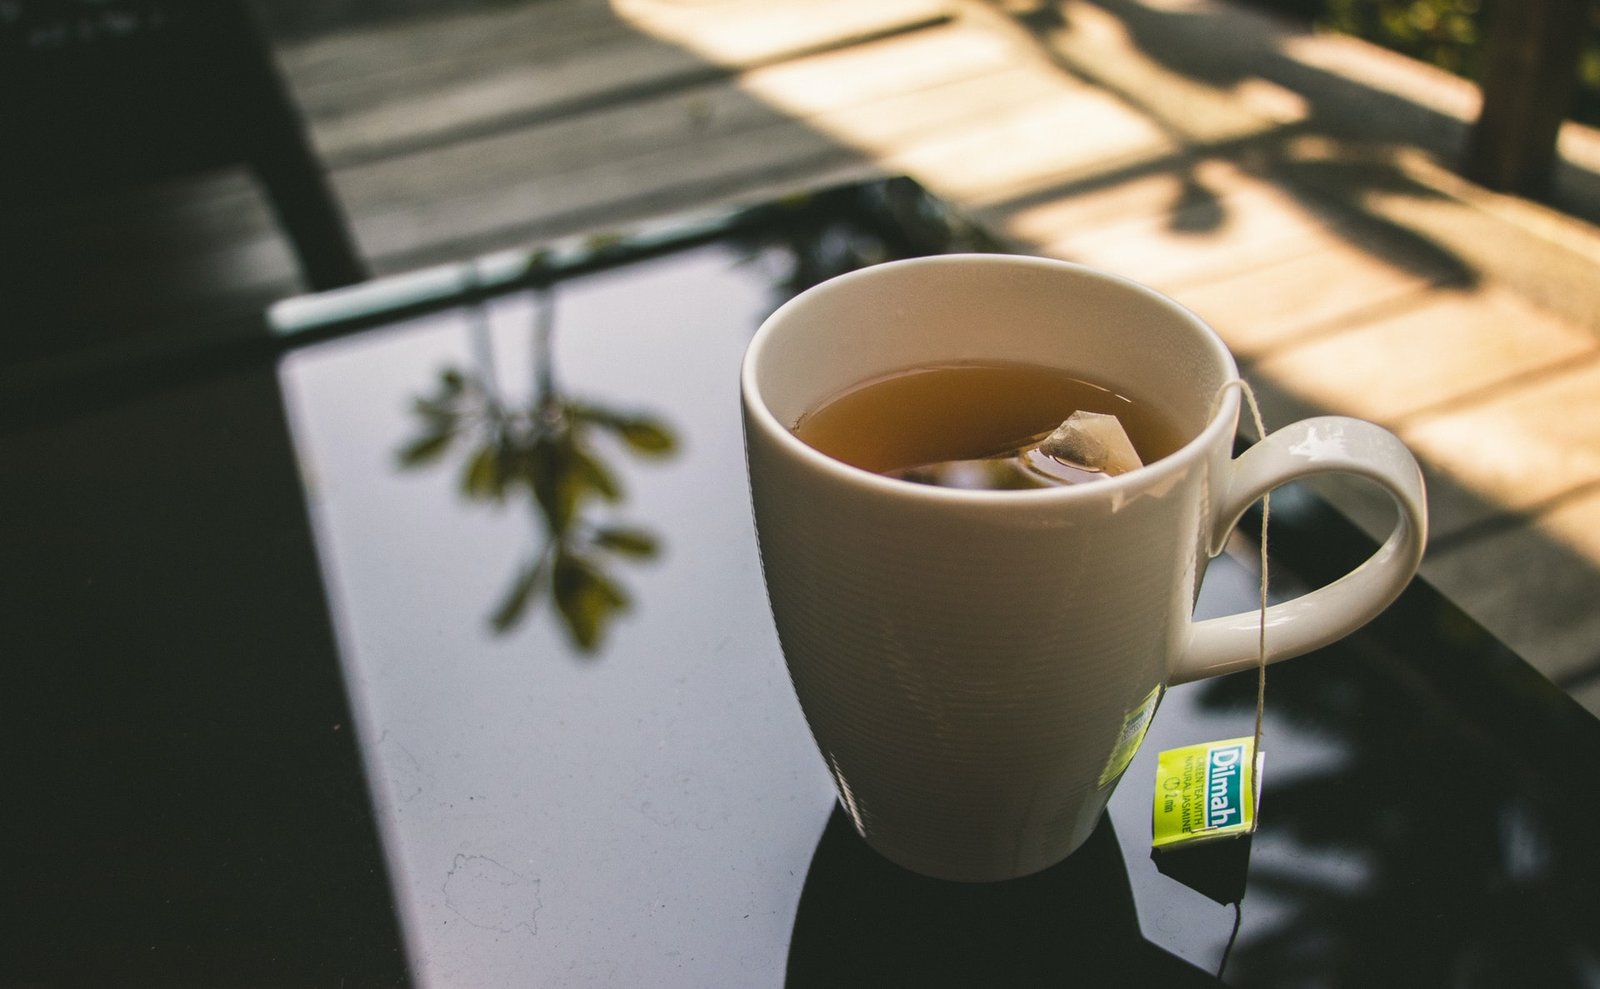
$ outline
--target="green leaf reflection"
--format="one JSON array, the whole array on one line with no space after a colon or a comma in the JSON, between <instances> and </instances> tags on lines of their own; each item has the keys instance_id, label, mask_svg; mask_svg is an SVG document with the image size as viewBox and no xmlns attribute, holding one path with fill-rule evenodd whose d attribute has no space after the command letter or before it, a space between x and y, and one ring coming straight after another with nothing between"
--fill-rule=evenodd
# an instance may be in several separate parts
<instances>
[{"instance_id":1,"label":"green leaf reflection","mask_svg":"<svg viewBox=\"0 0 1600 989\"><path fill-rule=\"evenodd\" d=\"M550 287L535 291L536 315L532 336L535 376L526 401L508 401L496 382L494 350L482 312L474 312L475 367L445 367L429 394L416 397L410 405L417 433L397 449L397 463L404 469L432 468L454 454L460 496L470 502L526 505L540 537L487 619L492 631L502 634L514 629L548 596L569 639L579 651L590 655L600 648L611 621L631 607L631 598L613 571L621 564L652 560L660 554L660 540L650 529L610 518L627 495L614 465L616 456L652 460L671 456L679 446L673 430L657 416L637 410L621 410L567 396L559 389L551 362L552 304Z\"/></svg>"}]
</instances>

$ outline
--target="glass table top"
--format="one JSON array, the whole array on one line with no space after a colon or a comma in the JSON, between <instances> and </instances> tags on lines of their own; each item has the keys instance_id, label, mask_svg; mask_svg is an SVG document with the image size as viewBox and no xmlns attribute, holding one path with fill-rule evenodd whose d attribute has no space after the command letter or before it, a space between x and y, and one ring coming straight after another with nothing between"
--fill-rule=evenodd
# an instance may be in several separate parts
<instances>
[{"instance_id":1,"label":"glass table top","mask_svg":"<svg viewBox=\"0 0 1600 989\"><path fill-rule=\"evenodd\" d=\"M1156 751L1251 732L1254 674L1171 689L1092 841L1060 866L1012 883L968 887L915 877L876 858L849 829L792 694L766 606L749 509L737 408L737 365L758 322L798 288L865 263L909 254L996 247L903 179L446 269L280 306L251 359L205 362L100 399L7 406L3 540L10 631L1 698L7 758L6 916L17 918L0 963L3 984L338 985L1208 984L1584 985L1600 983L1600 858L1590 840L1600 725L1421 582L1363 633L1268 675L1261 830L1250 842L1151 856L1150 817ZM1274 499L1272 588L1279 596L1347 569L1371 544L1312 495L1290 488ZM1257 593L1250 523L1211 568L1196 610L1202 616L1250 609Z\"/></svg>"}]
</instances>

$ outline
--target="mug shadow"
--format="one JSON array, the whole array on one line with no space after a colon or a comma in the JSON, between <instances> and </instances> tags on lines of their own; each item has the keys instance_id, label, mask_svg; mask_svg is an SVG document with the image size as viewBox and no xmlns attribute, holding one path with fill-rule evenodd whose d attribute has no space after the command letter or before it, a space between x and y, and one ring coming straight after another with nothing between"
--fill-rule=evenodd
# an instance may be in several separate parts
<instances>
[{"instance_id":1,"label":"mug shadow","mask_svg":"<svg viewBox=\"0 0 1600 989\"><path fill-rule=\"evenodd\" d=\"M787 962L788 987L863 985L967 986L976 985L1216 985L1214 978L1146 941L1142 936L1123 854L1109 819L1104 816L1086 843L1066 860L1034 875L998 883L976 884L955 883L917 875L881 857L859 837L845 813L836 806L820 839L800 899Z\"/></svg>"}]
</instances>

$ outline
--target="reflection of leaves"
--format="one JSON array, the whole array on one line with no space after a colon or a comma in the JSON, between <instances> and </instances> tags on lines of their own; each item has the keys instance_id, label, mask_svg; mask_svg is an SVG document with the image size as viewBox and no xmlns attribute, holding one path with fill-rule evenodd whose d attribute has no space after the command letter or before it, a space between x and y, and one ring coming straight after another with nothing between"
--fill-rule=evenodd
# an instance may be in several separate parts
<instances>
[{"instance_id":1,"label":"reflection of leaves","mask_svg":"<svg viewBox=\"0 0 1600 989\"><path fill-rule=\"evenodd\" d=\"M425 434L402 448L398 455L401 464L405 466L417 466L429 463L440 458L448 448L454 438L454 432L435 432Z\"/></svg>"},{"instance_id":2,"label":"reflection of leaves","mask_svg":"<svg viewBox=\"0 0 1600 989\"><path fill-rule=\"evenodd\" d=\"M396 457L402 468L419 468L438 462L459 443L469 448L460 468L458 491L469 500L500 504L519 495L528 498L545 530L545 545L519 571L490 617L491 628L503 634L520 624L541 594L549 594L567 633L582 652L595 651L610 620L630 606L629 596L606 569L607 560L648 560L660 555L659 539L650 530L637 526L593 523L587 516L591 505L620 503L626 494L616 472L590 439L597 435L614 438L611 449L654 460L676 451L677 439L667 425L655 417L570 400L546 390L525 408L511 408L497 399L480 379L452 367L443 371L433 394L416 399L411 407L421 427L418 436L401 447Z\"/></svg>"},{"instance_id":3,"label":"reflection of leaves","mask_svg":"<svg viewBox=\"0 0 1600 989\"><path fill-rule=\"evenodd\" d=\"M482 446L469 460L467 467L462 476L461 492L469 498L503 500L506 476L504 469L506 458L502 447L495 445Z\"/></svg>"},{"instance_id":4,"label":"reflection of leaves","mask_svg":"<svg viewBox=\"0 0 1600 989\"><path fill-rule=\"evenodd\" d=\"M527 479L552 533L563 533L569 527L581 493L571 466L571 445L560 436L540 436L527 450L523 460Z\"/></svg>"},{"instance_id":5,"label":"reflection of leaves","mask_svg":"<svg viewBox=\"0 0 1600 989\"><path fill-rule=\"evenodd\" d=\"M439 385L433 395L416 399L412 406L414 414L421 420L423 428L420 434L398 452L397 459L402 467L414 467L424 465L440 459L461 432L464 416L463 402L469 401L467 380L459 371L448 369L442 373Z\"/></svg>"},{"instance_id":6,"label":"reflection of leaves","mask_svg":"<svg viewBox=\"0 0 1600 989\"><path fill-rule=\"evenodd\" d=\"M597 496L607 502L619 502L622 497L622 489L611 470L592 453L579 444L573 432L563 431L538 437L519 459L523 468L523 477L528 483L551 530L562 534L571 527L582 503L588 496Z\"/></svg>"},{"instance_id":7,"label":"reflection of leaves","mask_svg":"<svg viewBox=\"0 0 1600 989\"><path fill-rule=\"evenodd\" d=\"M553 596L569 634L581 649L591 652L596 646L605 623L615 612L625 609L630 603L625 593L605 574L584 557L558 549L552 574Z\"/></svg>"},{"instance_id":8,"label":"reflection of leaves","mask_svg":"<svg viewBox=\"0 0 1600 989\"><path fill-rule=\"evenodd\" d=\"M603 528L596 531L594 538L596 545L615 551L620 554L633 557L646 559L655 557L658 552L658 544L654 535L647 530L626 528Z\"/></svg>"},{"instance_id":9,"label":"reflection of leaves","mask_svg":"<svg viewBox=\"0 0 1600 989\"><path fill-rule=\"evenodd\" d=\"M620 434L623 440L636 451L649 454L664 454L673 451L675 447L674 439L658 423L642 419L626 421L621 427Z\"/></svg>"},{"instance_id":10,"label":"reflection of leaves","mask_svg":"<svg viewBox=\"0 0 1600 989\"><path fill-rule=\"evenodd\" d=\"M575 404L569 407L569 414L577 421L592 423L613 433L636 452L647 454L668 454L676 450L676 441L667 426L652 418L638 415L628 416L595 407Z\"/></svg>"},{"instance_id":11,"label":"reflection of leaves","mask_svg":"<svg viewBox=\"0 0 1600 989\"><path fill-rule=\"evenodd\" d=\"M607 467L575 444L573 450L574 473L583 490L591 491L608 501L615 502L622 498L621 487Z\"/></svg>"},{"instance_id":12,"label":"reflection of leaves","mask_svg":"<svg viewBox=\"0 0 1600 989\"><path fill-rule=\"evenodd\" d=\"M521 619L532 602L545 576L545 560L541 557L538 561L525 567L491 617L491 625L498 632L504 632L515 626Z\"/></svg>"}]
</instances>

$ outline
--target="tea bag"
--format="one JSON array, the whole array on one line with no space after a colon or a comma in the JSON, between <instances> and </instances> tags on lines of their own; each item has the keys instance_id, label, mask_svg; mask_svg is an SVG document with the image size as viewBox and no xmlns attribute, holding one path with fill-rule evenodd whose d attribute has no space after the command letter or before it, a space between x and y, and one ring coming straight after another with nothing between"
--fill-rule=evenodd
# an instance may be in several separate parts
<instances>
[{"instance_id":1,"label":"tea bag","mask_svg":"<svg viewBox=\"0 0 1600 989\"><path fill-rule=\"evenodd\" d=\"M1111 477L1143 465L1117 416L1077 410L1055 430L1023 439L1010 448L987 457L934 463L887 472L888 476L936 486L976 489L1022 489L1081 483Z\"/></svg>"},{"instance_id":2,"label":"tea bag","mask_svg":"<svg viewBox=\"0 0 1600 989\"><path fill-rule=\"evenodd\" d=\"M1047 483L1074 484L1116 476L1142 466L1142 462L1116 415L1077 411L1040 441L1019 451L1018 459L1028 472Z\"/></svg>"},{"instance_id":3,"label":"tea bag","mask_svg":"<svg viewBox=\"0 0 1600 989\"><path fill-rule=\"evenodd\" d=\"M1111 477L1144 466L1117 417L1113 415L1082 411L1076 411L1039 445L1038 450L1045 455L1084 470L1101 472Z\"/></svg>"}]
</instances>

